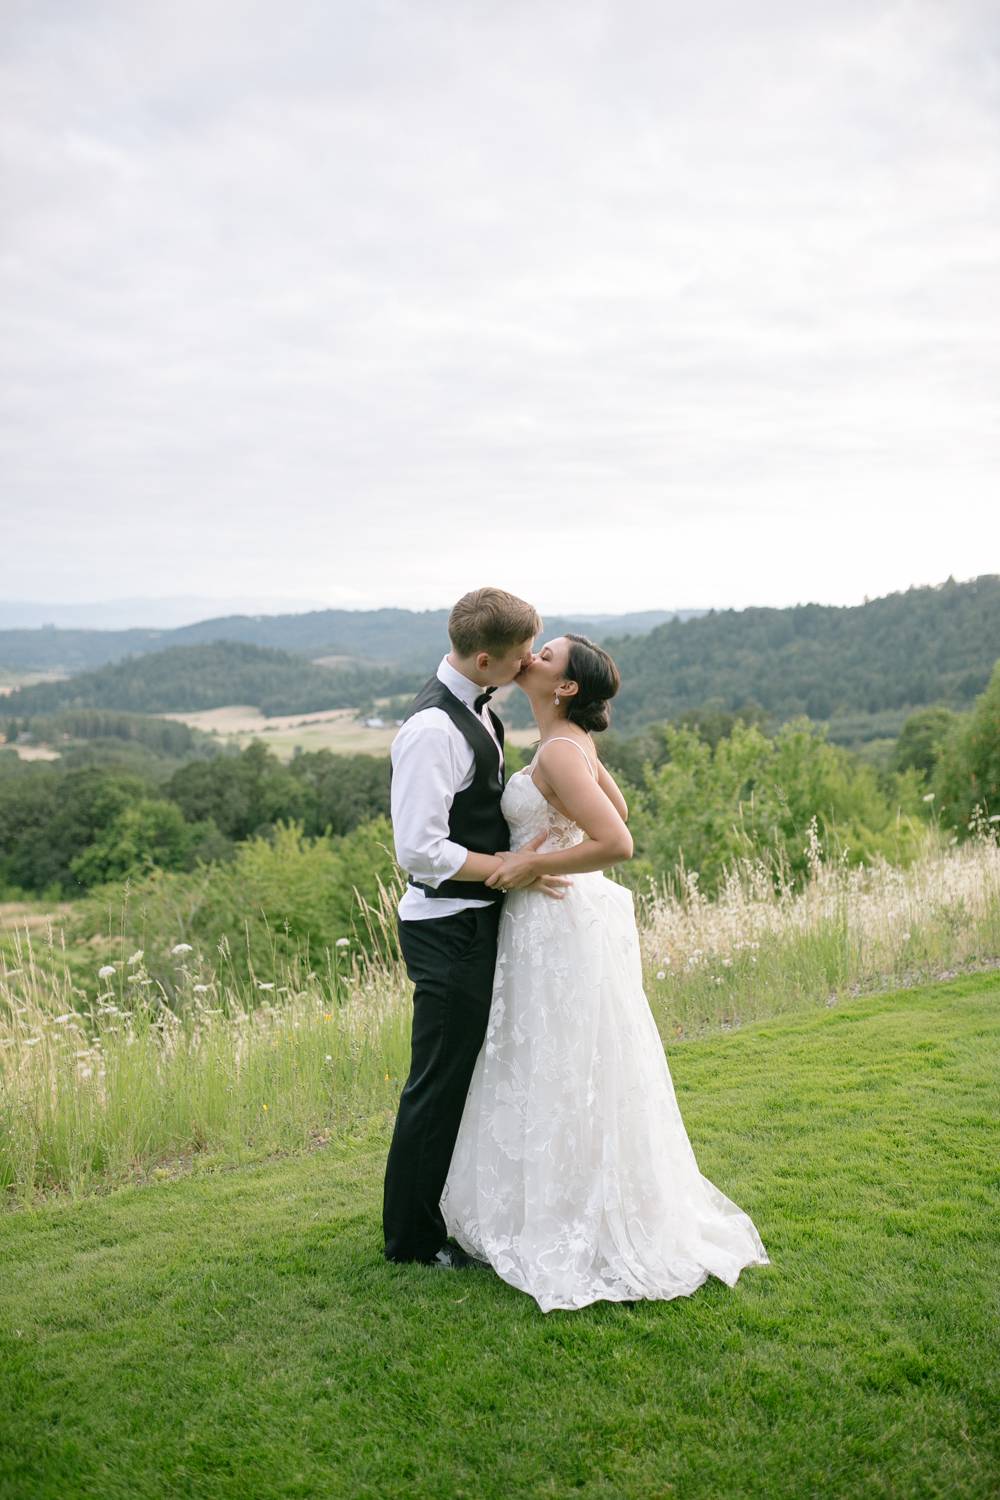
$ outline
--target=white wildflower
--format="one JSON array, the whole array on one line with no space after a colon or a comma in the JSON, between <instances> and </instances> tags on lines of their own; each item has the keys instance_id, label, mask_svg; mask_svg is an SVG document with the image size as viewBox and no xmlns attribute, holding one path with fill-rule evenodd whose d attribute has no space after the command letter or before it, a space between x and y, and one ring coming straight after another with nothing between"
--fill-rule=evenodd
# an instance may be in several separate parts
<instances>
[{"instance_id":1,"label":"white wildflower","mask_svg":"<svg viewBox=\"0 0 1000 1500\"><path fill-rule=\"evenodd\" d=\"M92 1076L92 1069L88 1067L84 1067L80 1069L80 1077L84 1079Z\"/></svg>"},{"instance_id":2,"label":"white wildflower","mask_svg":"<svg viewBox=\"0 0 1000 1500\"><path fill-rule=\"evenodd\" d=\"M104 965L99 969L98 974L99 979L106 979L114 976L116 972L114 965Z\"/></svg>"},{"instance_id":3,"label":"white wildflower","mask_svg":"<svg viewBox=\"0 0 1000 1500\"><path fill-rule=\"evenodd\" d=\"M275 986L273 982L268 983L260 982L258 980L258 988L263 991L273 990Z\"/></svg>"},{"instance_id":4,"label":"white wildflower","mask_svg":"<svg viewBox=\"0 0 1000 1500\"><path fill-rule=\"evenodd\" d=\"M350 939L346 937L342 937L336 941L335 946L340 947L349 946Z\"/></svg>"},{"instance_id":5,"label":"white wildflower","mask_svg":"<svg viewBox=\"0 0 1000 1500\"><path fill-rule=\"evenodd\" d=\"M202 984L192 986L194 993L202 994L208 992L209 986Z\"/></svg>"},{"instance_id":6,"label":"white wildflower","mask_svg":"<svg viewBox=\"0 0 1000 1500\"><path fill-rule=\"evenodd\" d=\"M656 973L657 980L663 980L665 977L665 973L661 970Z\"/></svg>"},{"instance_id":7,"label":"white wildflower","mask_svg":"<svg viewBox=\"0 0 1000 1500\"><path fill-rule=\"evenodd\" d=\"M35 1037L31 1038L24 1038L24 1045L32 1046L36 1044L41 1041L41 1037Z\"/></svg>"},{"instance_id":8,"label":"white wildflower","mask_svg":"<svg viewBox=\"0 0 1000 1500\"><path fill-rule=\"evenodd\" d=\"M172 953L176 955L179 954L185 954L193 951L191 945L186 943L179 943L172 948Z\"/></svg>"},{"instance_id":9,"label":"white wildflower","mask_svg":"<svg viewBox=\"0 0 1000 1500\"><path fill-rule=\"evenodd\" d=\"M926 803L932 802L935 798L935 792L930 792L923 797L923 801Z\"/></svg>"},{"instance_id":10,"label":"white wildflower","mask_svg":"<svg viewBox=\"0 0 1000 1500\"><path fill-rule=\"evenodd\" d=\"M138 950L126 961L130 966L142 961L144 954L144 950Z\"/></svg>"},{"instance_id":11,"label":"white wildflower","mask_svg":"<svg viewBox=\"0 0 1000 1500\"><path fill-rule=\"evenodd\" d=\"M332 1060L332 1055L330 1054L326 1054L326 1060Z\"/></svg>"}]
</instances>

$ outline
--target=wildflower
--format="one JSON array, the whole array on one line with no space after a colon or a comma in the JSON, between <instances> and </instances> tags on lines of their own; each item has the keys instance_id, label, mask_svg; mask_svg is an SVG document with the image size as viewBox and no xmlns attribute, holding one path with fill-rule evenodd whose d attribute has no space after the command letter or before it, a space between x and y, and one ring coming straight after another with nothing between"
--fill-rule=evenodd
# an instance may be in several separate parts
<instances>
[{"instance_id":1,"label":"wildflower","mask_svg":"<svg viewBox=\"0 0 1000 1500\"><path fill-rule=\"evenodd\" d=\"M932 802L935 798L935 792L930 792L923 797L923 801L926 803Z\"/></svg>"},{"instance_id":2,"label":"wildflower","mask_svg":"<svg viewBox=\"0 0 1000 1500\"><path fill-rule=\"evenodd\" d=\"M92 1069L88 1067L85 1067L80 1069L80 1074L81 1080L92 1076Z\"/></svg>"},{"instance_id":3,"label":"wildflower","mask_svg":"<svg viewBox=\"0 0 1000 1500\"><path fill-rule=\"evenodd\" d=\"M172 953L176 955L179 954L185 954L193 951L192 946L186 943L179 943L172 948Z\"/></svg>"},{"instance_id":4,"label":"wildflower","mask_svg":"<svg viewBox=\"0 0 1000 1500\"><path fill-rule=\"evenodd\" d=\"M332 1060L332 1055L330 1054L326 1054L326 1060Z\"/></svg>"},{"instance_id":5,"label":"wildflower","mask_svg":"<svg viewBox=\"0 0 1000 1500\"><path fill-rule=\"evenodd\" d=\"M64 1024L74 1018L74 1013L70 1012L58 1017L54 1018L54 1024Z\"/></svg>"},{"instance_id":6,"label":"wildflower","mask_svg":"<svg viewBox=\"0 0 1000 1500\"><path fill-rule=\"evenodd\" d=\"M988 821L991 823L995 823L1000 822L1000 814L990 816Z\"/></svg>"},{"instance_id":7,"label":"wildflower","mask_svg":"<svg viewBox=\"0 0 1000 1500\"><path fill-rule=\"evenodd\" d=\"M905 941L909 941L911 936L909 932L902 933L902 939Z\"/></svg>"},{"instance_id":8,"label":"wildflower","mask_svg":"<svg viewBox=\"0 0 1000 1500\"><path fill-rule=\"evenodd\" d=\"M144 954L144 950L138 950L126 961L130 966L142 961Z\"/></svg>"},{"instance_id":9,"label":"wildflower","mask_svg":"<svg viewBox=\"0 0 1000 1500\"><path fill-rule=\"evenodd\" d=\"M267 1106L265 1103L263 1106L264 1111L266 1112L267 1110Z\"/></svg>"},{"instance_id":10,"label":"wildflower","mask_svg":"<svg viewBox=\"0 0 1000 1500\"><path fill-rule=\"evenodd\" d=\"M104 965L99 969L98 974L99 979L106 979L114 976L116 971L113 965Z\"/></svg>"},{"instance_id":11,"label":"wildflower","mask_svg":"<svg viewBox=\"0 0 1000 1500\"><path fill-rule=\"evenodd\" d=\"M26 1045L32 1046L36 1044L41 1041L41 1037L35 1037L33 1038L26 1038L23 1043Z\"/></svg>"},{"instance_id":12,"label":"wildflower","mask_svg":"<svg viewBox=\"0 0 1000 1500\"><path fill-rule=\"evenodd\" d=\"M273 990L275 986L273 982L268 983L260 982L258 980L258 988L263 991Z\"/></svg>"},{"instance_id":13,"label":"wildflower","mask_svg":"<svg viewBox=\"0 0 1000 1500\"><path fill-rule=\"evenodd\" d=\"M665 973L661 970L656 973L657 980L663 980L665 977Z\"/></svg>"},{"instance_id":14,"label":"wildflower","mask_svg":"<svg viewBox=\"0 0 1000 1500\"><path fill-rule=\"evenodd\" d=\"M336 941L335 946L340 947L349 946L349 942L350 940L346 937L342 937Z\"/></svg>"},{"instance_id":15,"label":"wildflower","mask_svg":"<svg viewBox=\"0 0 1000 1500\"><path fill-rule=\"evenodd\" d=\"M193 988L194 993L207 993L209 986L203 985L194 985Z\"/></svg>"}]
</instances>

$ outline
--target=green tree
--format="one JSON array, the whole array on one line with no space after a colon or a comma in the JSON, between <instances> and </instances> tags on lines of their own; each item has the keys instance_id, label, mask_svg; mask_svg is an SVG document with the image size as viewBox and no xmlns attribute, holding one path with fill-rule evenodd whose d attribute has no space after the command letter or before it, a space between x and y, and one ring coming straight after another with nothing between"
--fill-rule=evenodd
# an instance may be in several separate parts
<instances>
[{"instance_id":1,"label":"green tree","mask_svg":"<svg viewBox=\"0 0 1000 1500\"><path fill-rule=\"evenodd\" d=\"M648 763L644 786L638 793L632 824L638 859L637 873L668 873L681 863L700 874L703 888L713 889L734 857L770 857L794 878L806 873L810 856L809 831L813 818L827 852L845 851L853 863L880 855L905 858L916 847L912 818L923 810L917 772L884 777L825 739L825 733L800 720L782 728L773 739L740 722L713 748L695 732L668 725L662 727L661 740L666 757L659 769Z\"/></svg>"},{"instance_id":2,"label":"green tree","mask_svg":"<svg viewBox=\"0 0 1000 1500\"><path fill-rule=\"evenodd\" d=\"M1000 660L994 668L986 690L978 699L973 712L960 722L938 765L935 784L942 821L962 832L970 830L977 806L988 819L1000 814Z\"/></svg>"},{"instance_id":3,"label":"green tree","mask_svg":"<svg viewBox=\"0 0 1000 1500\"><path fill-rule=\"evenodd\" d=\"M151 865L167 870L184 869L192 849L203 842L215 825L193 825L186 822L180 809L172 802L144 798L120 808L90 845L70 860L70 868L80 884L89 888Z\"/></svg>"},{"instance_id":4,"label":"green tree","mask_svg":"<svg viewBox=\"0 0 1000 1500\"><path fill-rule=\"evenodd\" d=\"M48 767L33 775L0 780L0 882L29 891L53 890L56 886L69 893L78 892L82 883L73 866L75 859L109 828L125 809L140 804L154 793L149 780L117 770L95 767L65 773Z\"/></svg>"},{"instance_id":5,"label":"green tree","mask_svg":"<svg viewBox=\"0 0 1000 1500\"><path fill-rule=\"evenodd\" d=\"M194 762L180 769L164 784L163 794L179 806L187 820L194 823L211 819L222 833L234 841L242 841L263 827L302 819L315 801L306 791L303 780L295 776L257 740L238 756L219 756L210 761Z\"/></svg>"},{"instance_id":6,"label":"green tree","mask_svg":"<svg viewBox=\"0 0 1000 1500\"><path fill-rule=\"evenodd\" d=\"M928 776L934 772L941 754L950 741L960 717L947 708L937 706L922 709L907 720L898 738L891 763L892 768L898 771L914 769Z\"/></svg>"}]
</instances>

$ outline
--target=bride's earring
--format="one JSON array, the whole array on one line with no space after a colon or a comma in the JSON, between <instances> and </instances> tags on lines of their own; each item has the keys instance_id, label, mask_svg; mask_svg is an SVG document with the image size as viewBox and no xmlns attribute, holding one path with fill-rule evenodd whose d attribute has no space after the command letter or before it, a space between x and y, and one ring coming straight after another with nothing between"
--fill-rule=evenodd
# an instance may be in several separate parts
<instances>
[{"instance_id":1,"label":"bride's earring","mask_svg":"<svg viewBox=\"0 0 1000 1500\"><path fill-rule=\"evenodd\" d=\"M560 701L558 693L556 693L554 700L556 706L559 706Z\"/></svg>"}]
</instances>

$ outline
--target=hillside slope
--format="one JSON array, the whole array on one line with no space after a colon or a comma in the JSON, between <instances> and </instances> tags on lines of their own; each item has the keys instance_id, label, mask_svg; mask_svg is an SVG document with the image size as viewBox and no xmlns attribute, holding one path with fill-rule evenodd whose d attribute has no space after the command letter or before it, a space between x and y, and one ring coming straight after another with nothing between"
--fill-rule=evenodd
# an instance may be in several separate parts
<instances>
[{"instance_id":1,"label":"hillside slope","mask_svg":"<svg viewBox=\"0 0 1000 1500\"><path fill-rule=\"evenodd\" d=\"M0 718L22 719L30 715L60 714L72 710L90 708L145 714L198 711L241 703L257 706L266 715L305 713L363 705L373 697L415 691L423 676L384 668L338 672L285 652L237 642L217 641L211 644L176 647L119 662L76 677L19 689L0 702Z\"/></svg>"},{"instance_id":2,"label":"hillside slope","mask_svg":"<svg viewBox=\"0 0 1000 1500\"><path fill-rule=\"evenodd\" d=\"M915 588L847 609L809 604L788 609L752 609L711 613L694 621L666 623L643 637L607 641L622 674L622 687L615 705L615 729L626 734L714 699L730 710L754 699L781 721L804 713L817 720L845 714L874 714L939 702L963 709L985 688L993 664L1000 655L1000 576L988 575L960 584L951 580L936 588Z\"/></svg>"}]
</instances>

